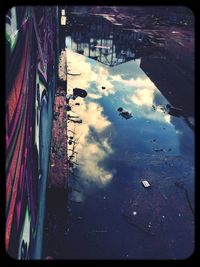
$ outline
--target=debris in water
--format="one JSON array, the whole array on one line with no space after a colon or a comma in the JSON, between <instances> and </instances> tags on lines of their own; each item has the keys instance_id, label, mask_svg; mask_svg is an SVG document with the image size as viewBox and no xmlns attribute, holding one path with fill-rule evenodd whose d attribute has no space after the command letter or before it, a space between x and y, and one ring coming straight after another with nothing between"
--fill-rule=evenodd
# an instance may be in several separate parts
<instances>
[{"instance_id":1,"label":"debris in water","mask_svg":"<svg viewBox=\"0 0 200 267\"><path fill-rule=\"evenodd\" d=\"M147 188L151 186L149 182L146 180L142 180L141 182L145 188Z\"/></svg>"},{"instance_id":2,"label":"debris in water","mask_svg":"<svg viewBox=\"0 0 200 267\"><path fill-rule=\"evenodd\" d=\"M164 152L164 149L162 148L158 149L154 149L155 152Z\"/></svg>"},{"instance_id":3,"label":"debris in water","mask_svg":"<svg viewBox=\"0 0 200 267\"><path fill-rule=\"evenodd\" d=\"M76 100L77 97L85 98L87 95L87 91L83 89L78 88L74 88L73 91L73 98L74 96Z\"/></svg>"},{"instance_id":4,"label":"debris in water","mask_svg":"<svg viewBox=\"0 0 200 267\"><path fill-rule=\"evenodd\" d=\"M133 211L133 215L136 216L137 214L137 212L135 211Z\"/></svg>"},{"instance_id":5,"label":"debris in water","mask_svg":"<svg viewBox=\"0 0 200 267\"><path fill-rule=\"evenodd\" d=\"M120 107L116 110L119 112L119 115L126 119L128 119L132 117L133 117L131 113L127 111L124 111L122 107Z\"/></svg>"},{"instance_id":6,"label":"debris in water","mask_svg":"<svg viewBox=\"0 0 200 267\"><path fill-rule=\"evenodd\" d=\"M67 104L66 109L67 111L71 111L71 107L68 105Z\"/></svg>"},{"instance_id":7,"label":"debris in water","mask_svg":"<svg viewBox=\"0 0 200 267\"><path fill-rule=\"evenodd\" d=\"M131 118L132 116L133 118L132 114L127 111L124 111L119 114L119 115L126 119L126 120Z\"/></svg>"},{"instance_id":8,"label":"debris in water","mask_svg":"<svg viewBox=\"0 0 200 267\"><path fill-rule=\"evenodd\" d=\"M71 144L73 143L70 139L68 143L69 145L73 145Z\"/></svg>"},{"instance_id":9,"label":"debris in water","mask_svg":"<svg viewBox=\"0 0 200 267\"><path fill-rule=\"evenodd\" d=\"M180 117L181 115L182 109L180 108L170 107L168 114L173 116Z\"/></svg>"},{"instance_id":10,"label":"debris in water","mask_svg":"<svg viewBox=\"0 0 200 267\"><path fill-rule=\"evenodd\" d=\"M152 105L153 110L155 111L156 109L155 105Z\"/></svg>"},{"instance_id":11,"label":"debris in water","mask_svg":"<svg viewBox=\"0 0 200 267\"><path fill-rule=\"evenodd\" d=\"M120 106L117 110L117 111L122 112L123 110L122 106L121 108Z\"/></svg>"},{"instance_id":12,"label":"debris in water","mask_svg":"<svg viewBox=\"0 0 200 267\"><path fill-rule=\"evenodd\" d=\"M170 109L171 107L170 103L169 105L168 103L166 106L167 109Z\"/></svg>"}]
</instances>

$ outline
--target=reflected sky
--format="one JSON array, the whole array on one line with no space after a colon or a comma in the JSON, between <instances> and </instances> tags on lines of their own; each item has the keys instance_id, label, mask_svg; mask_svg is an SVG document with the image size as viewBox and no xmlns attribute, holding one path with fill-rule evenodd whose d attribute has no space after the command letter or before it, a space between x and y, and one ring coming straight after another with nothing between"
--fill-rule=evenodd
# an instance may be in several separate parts
<instances>
[{"instance_id":1,"label":"reflected sky","mask_svg":"<svg viewBox=\"0 0 200 267\"><path fill-rule=\"evenodd\" d=\"M118 165L121 160L121 169L124 165L122 163L138 153L143 153L151 155L160 155L164 157L171 156L181 156L188 160L193 161L193 153L194 139L192 130L186 124L182 118L173 118L167 112L166 107L167 101L161 94L154 84L139 67L140 61L133 60L111 68L98 62L84 56L71 51L67 49L67 63L70 73L80 73L80 76L74 76L68 75L67 91L69 96L72 92L73 88L81 88L86 90L88 94L85 100L79 97L75 100L69 100L73 111L67 112L72 116L79 117L84 122L81 124L74 123L70 121L68 124L68 137L74 132L74 137L76 141L74 147L75 152L73 161L80 165L74 165L73 172L80 176L86 187L93 185L101 187L105 186L118 176ZM120 107L134 115L131 119L126 120L120 116L117 110ZM116 159L118 163L114 164L109 163L112 159ZM68 151L69 157L74 149ZM125 173L132 170L123 169ZM185 135L189 142L185 142Z\"/></svg>"},{"instance_id":2,"label":"reflected sky","mask_svg":"<svg viewBox=\"0 0 200 267\"><path fill-rule=\"evenodd\" d=\"M173 72L179 69L179 62L167 57L168 52L154 44L147 34L140 34L132 25L130 30L114 25L98 16L69 14L65 41L66 53L60 62L67 62L67 93L68 97L73 94L73 88L79 88L87 90L86 98L69 99L69 104L72 110L67 112L69 116L67 121L69 169L69 181L66 217L63 221L64 229L61 238L55 230L55 243L59 245L52 249L51 257L65 259L182 259L190 256L194 248L194 133L183 118L169 115L166 106L172 100L165 91L184 87L183 71L175 82ZM119 114L119 107L133 116L126 119ZM145 188L141 182L143 179L149 182L151 188ZM159 84L160 79L165 84L164 89ZM160 60L164 70L159 72ZM60 68L61 72L65 73L65 68ZM155 35L162 35L159 31ZM59 230L60 221L57 225Z\"/></svg>"}]
</instances>

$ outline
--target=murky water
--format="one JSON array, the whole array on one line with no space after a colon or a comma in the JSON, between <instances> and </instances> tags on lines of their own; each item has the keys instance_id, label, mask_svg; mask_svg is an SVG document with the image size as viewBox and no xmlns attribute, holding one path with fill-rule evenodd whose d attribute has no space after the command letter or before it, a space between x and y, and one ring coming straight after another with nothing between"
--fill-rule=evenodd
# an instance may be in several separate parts
<instances>
[{"instance_id":1,"label":"murky water","mask_svg":"<svg viewBox=\"0 0 200 267\"><path fill-rule=\"evenodd\" d=\"M68 218L65 223L65 232L61 242L57 235L57 247L53 249L53 257L65 259L176 259L189 257L193 253L194 243L194 134L182 117L173 117L169 115L166 106L168 102L155 85L140 68L140 59L133 59L121 64L117 64L113 67L72 51L70 46L66 50L67 62L69 73L77 75L68 75L67 90L68 96L72 95L74 87L86 90L88 95L84 98L78 97L74 99L70 98L69 103L71 110L67 112L70 117L68 121L68 136L71 141L68 145L68 154L71 163L69 173L69 186L71 190L68 207ZM120 115L119 108L133 116L127 119ZM142 178L150 183L150 188L145 188L141 183Z\"/></svg>"}]
</instances>

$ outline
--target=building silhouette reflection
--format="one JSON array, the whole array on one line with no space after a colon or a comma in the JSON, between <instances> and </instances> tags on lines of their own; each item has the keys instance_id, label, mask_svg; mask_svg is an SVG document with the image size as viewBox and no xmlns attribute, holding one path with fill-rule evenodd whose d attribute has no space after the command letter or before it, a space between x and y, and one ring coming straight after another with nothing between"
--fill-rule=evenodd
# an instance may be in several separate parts
<instances>
[{"instance_id":1,"label":"building silhouette reflection","mask_svg":"<svg viewBox=\"0 0 200 267\"><path fill-rule=\"evenodd\" d=\"M169 44L168 30L166 28L164 33L154 32L148 31L144 28L139 28L132 25L128 28L121 24L116 22L111 15L108 19L103 15L93 15L77 14L72 12L68 14L68 21L66 29L66 36L65 43L68 48L73 51L95 60L111 67L136 59L141 59L140 67L153 82L172 105L182 109L183 117L194 116L194 56L193 52L186 54L184 47L176 47L176 43ZM171 17L165 18L169 22L174 20ZM191 37L187 37L187 42L191 41ZM167 10L164 10L164 15ZM187 34L183 32L182 35Z\"/></svg>"},{"instance_id":2,"label":"building silhouette reflection","mask_svg":"<svg viewBox=\"0 0 200 267\"><path fill-rule=\"evenodd\" d=\"M100 16L94 15L88 16L90 17L77 16L73 14L72 18L69 14L68 21L68 26L66 29L66 46L73 51L98 61L102 63L111 67L124 63L131 60L136 59L136 55L134 51L139 46L148 41L145 37L143 32L139 30L127 30L122 28L120 24L114 24Z\"/></svg>"}]
</instances>

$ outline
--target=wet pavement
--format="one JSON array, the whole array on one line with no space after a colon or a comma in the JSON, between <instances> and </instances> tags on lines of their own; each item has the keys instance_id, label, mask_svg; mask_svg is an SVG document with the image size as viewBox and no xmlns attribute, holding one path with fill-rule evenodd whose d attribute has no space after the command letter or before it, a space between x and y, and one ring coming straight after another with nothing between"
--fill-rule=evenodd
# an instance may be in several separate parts
<instances>
[{"instance_id":1,"label":"wet pavement","mask_svg":"<svg viewBox=\"0 0 200 267\"><path fill-rule=\"evenodd\" d=\"M68 71L78 75L67 75L67 93L69 101L67 136L68 134L69 196L68 201L59 216L55 216L52 226L54 230L48 232L51 237L45 245L46 254L56 259L185 259L193 253L194 245L194 133L185 120L184 116L176 117L169 115L167 105L171 104L166 96L147 75L141 68L141 58L128 59L122 64L115 64L111 68L109 62L105 62L73 52L73 47L68 46L67 53ZM87 91L87 97L72 98L74 88L80 88ZM141 181L146 180L150 183L150 188L145 188ZM121 116L120 112L127 112L132 116Z\"/></svg>"},{"instance_id":2,"label":"wet pavement","mask_svg":"<svg viewBox=\"0 0 200 267\"><path fill-rule=\"evenodd\" d=\"M60 237L56 235L53 243L49 245L52 258L73 259L170 259L185 258L191 255L194 245L194 139L193 132L187 125L183 119L170 116L166 109L167 101L139 67L137 62L133 61L111 68L105 66L91 59L67 50L67 56L71 69L81 76L68 76L68 95L72 94L72 90L76 87L86 89L88 94L86 98L70 99L71 111L68 111L68 115L77 117L83 121L79 124L72 122L68 123L68 135L73 137L74 143L68 151L73 163L70 169L69 184L71 191L63 229L62 244L58 249L54 247L54 243ZM127 120L119 115L118 110L119 106L131 113L133 117ZM142 178L150 183L151 188L145 188L141 183ZM180 182L184 187L177 186Z\"/></svg>"}]
</instances>

